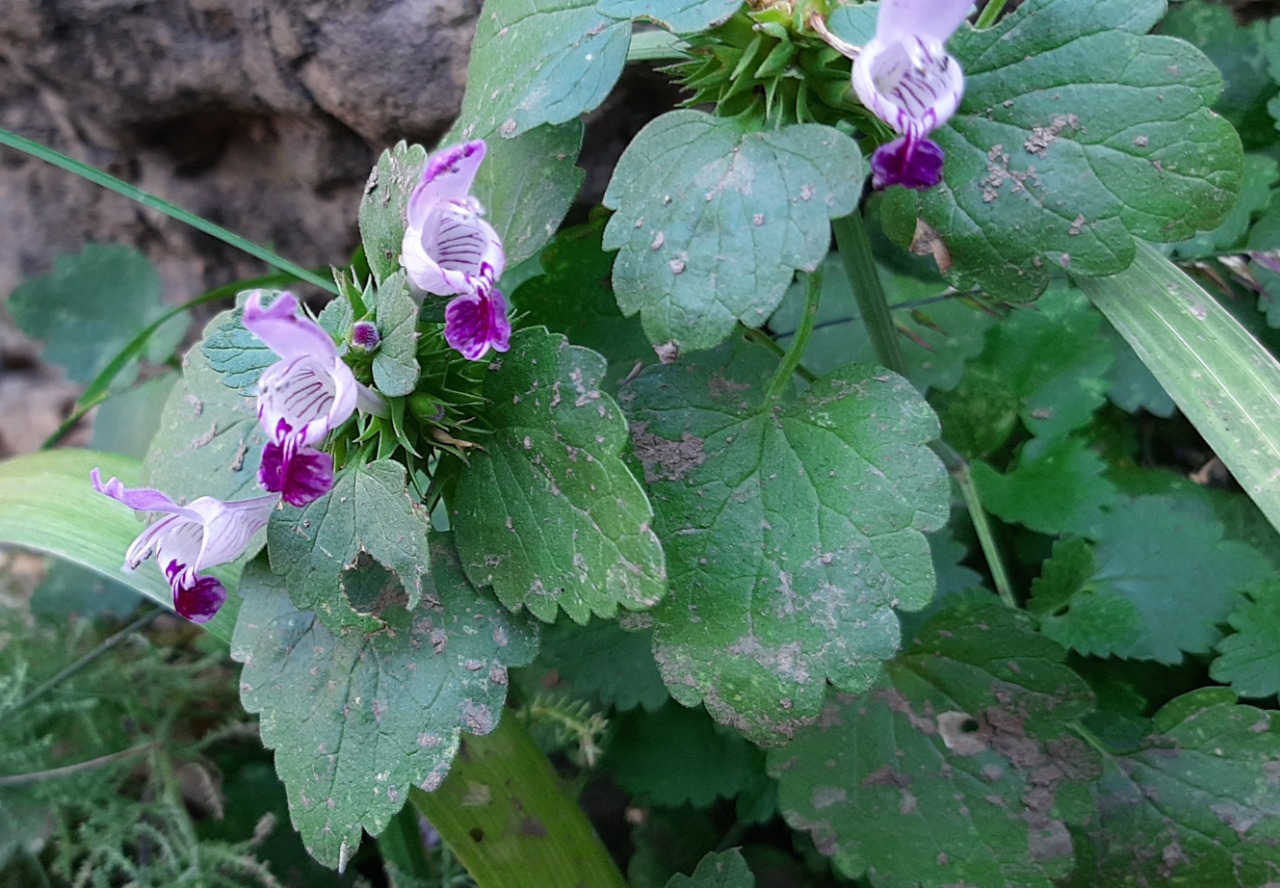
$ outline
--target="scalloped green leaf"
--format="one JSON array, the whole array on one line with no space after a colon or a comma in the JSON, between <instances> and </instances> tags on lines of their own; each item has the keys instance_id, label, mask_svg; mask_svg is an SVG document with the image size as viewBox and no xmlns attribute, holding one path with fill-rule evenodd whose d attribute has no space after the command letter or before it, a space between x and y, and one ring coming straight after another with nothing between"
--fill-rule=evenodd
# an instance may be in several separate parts
<instances>
[{"instance_id":1,"label":"scalloped green leaf","mask_svg":"<svg viewBox=\"0 0 1280 888\"><path fill-rule=\"evenodd\" d=\"M207 365L219 375L222 383L242 397L253 399L257 397L259 377L264 370L279 360L277 355L260 339L243 325L241 307L219 314L206 325L199 347ZM269 305L283 291L266 291L275 295L265 301Z\"/></svg>"},{"instance_id":2,"label":"scalloped green leaf","mask_svg":"<svg viewBox=\"0 0 1280 888\"><path fill-rule=\"evenodd\" d=\"M630 44L631 22L612 18L597 9L595 0L487 0L477 25L460 117L470 133L511 138L546 123L561 125L598 106L609 94L622 71Z\"/></svg>"},{"instance_id":3,"label":"scalloped green leaf","mask_svg":"<svg viewBox=\"0 0 1280 888\"><path fill-rule=\"evenodd\" d=\"M1230 684L1235 691L1243 696L1263 698L1280 693L1280 580L1270 577L1248 590L1247 596L1240 601L1227 619L1234 632L1218 643L1217 648L1219 655L1210 667L1210 674L1217 681Z\"/></svg>"},{"instance_id":4,"label":"scalloped green leaf","mask_svg":"<svg viewBox=\"0 0 1280 888\"><path fill-rule=\"evenodd\" d=\"M585 697L622 712L640 707L650 712L658 709L670 698L653 658L651 632L640 630L626 631L615 621L593 619L583 626L562 619L544 628L538 663L554 675L554 686L558 689L567 688L574 697Z\"/></svg>"},{"instance_id":5,"label":"scalloped green leaf","mask_svg":"<svg viewBox=\"0 0 1280 888\"><path fill-rule=\"evenodd\" d=\"M428 156L423 146L402 141L381 154L367 181L358 211L358 219L366 260L378 284L401 269L400 256L405 228L408 199L417 184Z\"/></svg>"},{"instance_id":6,"label":"scalloped green leaf","mask_svg":"<svg viewBox=\"0 0 1280 888\"><path fill-rule=\"evenodd\" d=\"M627 317L638 312L650 341L680 350L707 349L721 343L740 321L753 328L763 325L784 296L796 270L813 271L826 255L830 242L829 220L855 210L865 170L855 141L831 128L809 123L766 132L745 131L741 122L692 110L670 111L648 124L629 145L618 163L603 202L617 211L604 230L605 249L620 249L612 276L619 307Z\"/></svg>"},{"instance_id":7,"label":"scalloped green leaf","mask_svg":"<svg viewBox=\"0 0 1280 888\"><path fill-rule=\"evenodd\" d=\"M833 858L836 869L851 877L865 876L878 888L937 888L960 885L1048 888L1073 867L1073 850L1068 825L1083 822L1091 812L1087 781L1099 773L1098 755L1077 736L1073 722L1092 709L1092 696L1084 681L1064 665L1064 649L1036 633L1028 616L987 600L980 604L968 599L933 618L908 651L886 664L884 680L862 697L832 694L819 723L801 731L791 745L769 752L769 771L779 780L779 800L785 819L795 828L810 832L819 850Z\"/></svg>"},{"instance_id":8,"label":"scalloped green leaf","mask_svg":"<svg viewBox=\"0 0 1280 888\"><path fill-rule=\"evenodd\" d=\"M1280 720L1271 712L1214 700L1213 688L1178 697L1155 715L1152 734L1131 754L1107 758L1097 789L1099 817L1078 835L1081 863L1069 887L1086 888L1101 885L1183 885L1249 888L1275 882L1276 847L1280 839Z\"/></svg>"},{"instance_id":9,"label":"scalloped green leaf","mask_svg":"<svg viewBox=\"0 0 1280 888\"><path fill-rule=\"evenodd\" d=\"M635 19L654 22L675 33L682 34L700 33L726 21L742 6L740 0L598 0L596 7L601 13L614 18Z\"/></svg>"},{"instance_id":10,"label":"scalloped green leaf","mask_svg":"<svg viewBox=\"0 0 1280 888\"><path fill-rule=\"evenodd\" d=\"M187 502L201 496L213 496L227 501L262 495L257 476L263 446L267 440L256 414L256 399L224 384L225 377L212 368L206 352L198 342L183 358L183 377L175 384L163 408L158 429L144 460L146 484ZM204 329L208 337L233 325L244 330L229 311L215 316Z\"/></svg>"},{"instance_id":11,"label":"scalloped green leaf","mask_svg":"<svg viewBox=\"0 0 1280 888\"><path fill-rule=\"evenodd\" d=\"M764 392L778 361L761 347L739 344L645 371L623 392L636 456L642 466L668 553L672 589L653 614L655 656L672 695L685 706L703 702L718 720L736 727L757 743L778 743L820 713L826 681L848 691L862 691L878 678L882 662L896 652L900 635L894 609L919 610L934 596L935 578L925 533L943 525L949 513L947 475L927 444L939 431L933 412L906 380L875 366L850 365L818 379L803 395L773 399Z\"/></svg>"},{"instance_id":12,"label":"scalloped green leaf","mask_svg":"<svg viewBox=\"0 0 1280 888\"><path fill-rule=\"evenodd\" d=\"M1117 349L1103 333L1103 320L1078 290L1062 284L1053 286L1034 306L1018 308L987 332L986 344L980 356L970 360L958 387L933 399L943 419L946 440L975 457L997 450L1014 430L1016 416L1029 431L1041 438L1059 437L1086 424L1106 399L1109 382L1108 375Z\"/></svg>"},{"instance_id":13,"label":"scalloped green leaf","mask_svg":"<svg viewBox=\"0 0 1280 888\"><path fill-rule=\"evenodd\" d=\"M363 831L376 836L405 804L410 787L437 788L448 773L462 733L486 735L497 725L507 693L507 668L527 664L536 652L536 627L506 612L466 581L448 535L432 535L431 564L422 604L396 630L336 637L313 614L295 609L282 583L260 560L247 567L240 586L244 601L232 643L232 657L244 664L239 691L246 710L258 713L263 743L275 751L276 768L287 789L291 819L312 856L329 867L342 868L360 845Z\"/></svg>"},{"instance_id":14,"label":"scalloped green leaf","mask_svg":"<svg viewBox=\"0 0 1280 888\"><path fill-rule=\"evenodd\" d=\"M441 468L451 483L450 515L467 575L478 586L491 586L509 609L526 608L539 619L550 622L561 607L575 622L584 623L591 614L612 618L620 607L633 610L651 607L665 594L666 572L662 547L652 529L652 508L640 485L620 456L627 440L626 423L613 400L599 388L606 367L602 357L542 328L528 328L513 333L510 351L491 363L482 390L489 405L483 418L493 430L465 465L456 460Z\"/></svg>"},{"instance_id":15,"label":"scalloped green leaf","mask_svg":"<svg viewBox=\"0 0 1280 888\"><path fill-rule=\"evenodd\" d=\"M1029 0L988 30L962 29L948 45L965 70L966 90L960 113L932 136L947 154L944 186L920 193L897 189L885 203L895 236L904 243L921 233L935 236L951 259L945 275L959 289L980 288L1001 299L1028 300L1037 297L1049 283L1050 266L1067 267L1076 275L1105 275L1124 270L1134 259L1137 240L1180 241L1217 226L1233 205L1242 179L1242 144L1229 123L1209 110L1223 88L1221 74L1200 51L1179 39L1145 35L1166 10L1164 0Z\"/></svg>"},{"instance_id":16,"label":"scalloped green leaf","mask_svg":"<svg viewBox=\"0 0 1280 888\"><path fill-rule=\"evenodd\" d=\"M1034 439L1022 447L1016 463L1009 472L1002 474L983 461L973 462L972 472L985 508L1006 522L1016 522L1038 532L1052 535L1065 532L1086 533L1102 516L1103 511L1117 505L1119 498L1118 490L1104 475L1107 465L1082 439L1071 436L1059 439Z\"/></svg>"},{"instance_id":17,"label":"scalloped green leaf","mask_svg":"<svg viewBox=\"0 0 1280 888\"><path fill-rule=\"evenodd\" d=\"M1042 625L1045 633L1083 654L1178 663L1185 653L1208 653L1222 635L1216 625L1226 620L1246 587L1270 574L1270 562L1247 544L1223 539L1223 527L1206 502L1192 497L1142 496L1093 524L1092 571L1082 564L1055 574L1055 581L1047 585L1037 583L1028 606L1033 613L1051 615ZM1061 556L1057 547L1045 568L1047 578Z\"/></svg>"},{"instance_id":18,"label":"scalloped green leaf","mask_svg":"<svg viewBox=\"0 0 1280 888\"><path fill-rule=\"evenodd\" d=\"M140 331L164 314L161 278L146 256L126 246L88 244L81 253L57 256L52 273L27 279L12 292L4 306L22 331L44 343L43 359L64 366L70 379L83 383L92 382ZM164 324L153 337L149 352L155 360L166 360L181 339L190 321L181 315ZM136 373L136 362L132 362L117 376L116 385L128 384Z\"/></svg>"},{"instance_id":19,"label":"scalloped green leaf","mask_svg":"<svg viewBox=\"0 0 1280 888\"><path fill-rule=\"evenodd\" d=\"M294 606L315 611L329 631L340 634L352 627L369 630L381 627L386 610L399 606L414 610L421 600L429 562L427 542L430 515L407 490L405 468L390 459L349 465L336 474L332 492L302 508L282 508L272 514L267 530L271 570L280 577ZM371 562L379 565L395 579L380 595L352 589L352 583Z\"/></svg>"},{"instance_id":20,"label":"scalloped green leaf","mask_svg":"<svg viewBox=\"0 0 1280 888\"><path fill-rule=\"evenodd\" d=\"M674 874L667 883L666 888L754 888L756 881L740 851L736 848L723 852L709 853L701 859L692 875Z\"/></svg>"},{"instance_id":21,"label":"scalloped green leaf","mask_svg":"<svg viewBox=\"0 0 1280 888\"><path fill-rule=\"evenodd\" d=\"M401 271L387 276L377 290L375 313L375 322L381 336L381 341L374 356L372 370L374 383L381 393L390 397L398 397L410 394L416 389L420 370L416 355L419 336L417 326L420 307L411 296L406 275Z\"/></svg>"},{"instance_id":22,"label":"scalloped green leaf","mask_svg":"<svg viewBox=\"0 0 1280 888\"><path fill-rule=\"evenodd\" d=\"M732 799L744 791L755 775L763 772L764 761L762 752L738 734L717 724L701 709L689 709L669 700L662 708L650 713L630 712L611 719L614 732L601 765L629 794L641 796L654 805L670 808L688 804L701 808L709 807L718 798Z\"/></svg>"}]
</instances>

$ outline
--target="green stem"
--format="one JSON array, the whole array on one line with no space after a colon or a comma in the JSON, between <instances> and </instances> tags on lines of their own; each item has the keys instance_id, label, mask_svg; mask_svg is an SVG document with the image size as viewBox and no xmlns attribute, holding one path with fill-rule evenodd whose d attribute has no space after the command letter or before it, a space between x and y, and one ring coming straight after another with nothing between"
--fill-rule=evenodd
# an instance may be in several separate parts
<instances>
[{"instance_id":1,"label":"green stem","mask_svg":"<svg viewBox=\"0 0 1280 888\"><path fill-rule=\"evenodd\" d=\"M907 367L901 350L899 337L877 269L864 222L860 214L855 213L832 222L837 247L846 267L871 344L881 364L900 375L906 376ZM971 474L967 460L945 441L937 440L930 445L959 486L998 594L1007 605L1016 606L1010 582L986 512Z\"/></svg>"},{"instance_id":2,"label":"green stem","mask_svg":"<svg viewBox=\"0 0 1280 888\"><path fill-rule=\"evenodd\" d=\"M193 213L155 196L91 166L8 130L0 129L0 143L68 171L191 226L255 257L278 269L336 295L338 291L333 282Z\"/></svg>"},{"instance_id":3,"label":"green stem","mask_svg":"<svg viewBox=\"0 0 1280 888\"><path fill-rule=\"evenodd\" d=\"M988 0L974 25L975 29L979 30L989 28L994 24L1006 5L1006 0Z\"/></svg>"},{"instance_id":4,"label":"green stem","mask_svg":"<svg viewBox=\"0 0 1280 888\"><path fill-rule=\"evenodd\" d=\"M0 788L14 787L56 779L99 768L127 758L153 751L161 746L158 741L144 744L71 765L23 774L0 776Z\"/></svg>"},{"instance_id":5,"label":"green stem","mask_svg":"<svg viewBox=\"0 0 1280 888\"><path fill-rule=\"evenodd\" d=\"M519 720L507 712L494 732L482 737L466 735L448 777L434 793L412 789L410 801L429 819L481 888L575 888L625 888L625 881L579 805L561 791L553 768Z\"/></svg>"},{"instance_id":6,"label":"green stem","mask_svg":"<svg viewBox=\"0 0 1280 888\"><path fill-rule=\"evenodd\" d=\"M856 212L832 222L836 244L851 283L857 304L873 348L881 364L900 375L906 376L906 366L901 349L899 333L893 321L862 216Z\"/></svg>"},{"instance_id":7,"label":"green stem","mask_svg":"<svg viewBox=\"0 0 1280 888\"><path fill-rule=\"evenodd\" d=\"M648 61L684 60L690 57L688 52L689 44L673 34L663 29L650 30L633 32L626 60L627 62Z\"/></svg>"},{"instance_id":8,"label":"green stem","mask_svg":"<svg viewBox=\"0 0 1280 888\"><path fill-rule=\"evenodd\" d=\"M968 461L957 451L943 440L933 442L932 449L939 456L959 487L998 595L1006 605L1013 607L1017 605L1003 559L986 512L982 505L979 493L973 480Z\"/></svg>"},{"instance_id":9,"label":"green stem","mask_svg":"<svg viewBox=\"0 0 1280 888\"><path fill-rule=\"evenodd\" d=\"M783 395L802 359L814 329L819 309L822 286L822 272L820 268L805 276L805 309L793 342L787 351L770 383L766 396L768 401L776 401Z\"/></svg>"},{"instance_id":10,"label":"green stem","mask_svg":"<svg viewBox=\"0 0 1280 888\"><path fill-rule=\"evenodd\" d=\"M746 338L765 347L775 354L779 359L783 359L787 353L786 349L782 346L771 336L762 330L744 327L743 332ZM817 379L817 375L800 364L794 368L794 373L807 382L812 383ZM787 337L794 336L795 332L783 334ZM816 330L822 325L815 325Z\"/></svg>"}]
</instances>

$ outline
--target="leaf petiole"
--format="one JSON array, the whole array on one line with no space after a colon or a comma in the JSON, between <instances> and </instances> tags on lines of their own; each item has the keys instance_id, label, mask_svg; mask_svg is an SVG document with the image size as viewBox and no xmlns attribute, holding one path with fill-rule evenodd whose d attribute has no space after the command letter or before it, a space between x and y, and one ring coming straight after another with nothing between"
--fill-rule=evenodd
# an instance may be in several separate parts
<instances>
[{"instance_id":1,"label":"leaf petiole","mask_svg":"<svg viewBox=\"0 0 1280 888\"><path fill-rule=\"evenodd\" d=\"M765 398L770 401L776 401L784 394L793 374L797 372L811 336L817 319L822 289L822 271L821 267L805 276L805 295L806 303L800 326L790 347L786 352L770 383Z\"/></svg>"}]
</instances>

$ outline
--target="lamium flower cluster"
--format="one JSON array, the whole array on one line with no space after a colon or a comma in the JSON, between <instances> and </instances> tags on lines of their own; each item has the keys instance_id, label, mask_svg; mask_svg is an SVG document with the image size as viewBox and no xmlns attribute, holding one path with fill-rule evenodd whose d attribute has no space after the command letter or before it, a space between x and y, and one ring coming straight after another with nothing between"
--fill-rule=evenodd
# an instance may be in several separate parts
<instances>
[{"instance_id":1,"label":"lamium flower cluster","mask_svg":"<svg viewBox=\"0 0 1280 888\"><path fill-rule=\"evenodd\" d=\"M914 189L932 188L941 181L945 152L927 135L945 124L957 110L964 92L964 75L957 60L946 52L944 44L974 9L973 0L880 0L875 37L856 54L852 68L852 86L862 103L901 136L877 149L871 158L873 188L881 189L897 184Z\"/></svg>"},{"instance_id":2,"label":"lamium flower cluster","mask_svg":"<svg viewBox=\"0 0 1280 888\"><path fill-rule=\"evenodd\" d=\"M135 540L126 553L124 568L131 571L153 557L172 588L175 611L198 624L213 618L227 598L225 586L214 577L203 575L204 569L238 559L281 501L300 508L329 493L334 483L334 458L319 447L329 433L347 421L358 407L370 413L386 413L382 397L356 381L327 332L299 311L298 300L286 292L265 307L261 290L250 294L243 312L243 324L280 358L263 372L258 383L257 414L268 438L261 457L258 481L268 494L232 503L204 496L183 507L159 490L126 487L115 477L104 483L97 468L91 473L94 489L137 511L164 514Z\"/></svg>"},{"instance_id":3,"label":"lamium flower cluster","mask_svg":"<svg viewBox=\"0 0 1280 888\"><path fill-rule=\"evenodd\" d=\"M357 410L386 417L388 410L382 396L357 381L329 334L301 311L296 297L286 292L266 306L262 290L250 293L243 312L243 325L274 352L278 360L262 372L258 385L257 414L268 439L261 456L258 480L266 495L231 503L207 496L182 506L160 490L127 488L115 477L104 483L97 468L91 473L95 489L136 511L162 513L127 549L124 568L131 571L153 557L171 586L176 612L198 624L211 620L228 597L223 583L202 571L240 557L280 503L301 508L326 495L334 485L334 458L321 448L326 438ZM496 231L482 219L483 208L470 191L487 148L479 139L441 151L426 163L422 177L409 199L401 260L412 283L425 293L454 297L445 308L445 341L468 360L480 360L490 350L507 351L511 332L505 296L495 287L505 268L505 252ZM382 339L375 323L366 319L355 322L349 337L353 354L367 355L378 348Z\"/></svg>"}]
</instances>

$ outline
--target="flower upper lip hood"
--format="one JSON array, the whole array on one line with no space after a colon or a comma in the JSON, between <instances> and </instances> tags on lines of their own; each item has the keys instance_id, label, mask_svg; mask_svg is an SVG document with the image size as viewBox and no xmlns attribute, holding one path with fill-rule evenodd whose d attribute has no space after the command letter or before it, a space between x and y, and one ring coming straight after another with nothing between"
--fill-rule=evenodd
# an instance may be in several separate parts
<instances>
[{"instance_id":1,"label":"flower upper lip hood","mask_svg":"<svg viewBox=\"0 0 1280 888\"><path fill-rule=\"evenodd\" d=\"M486 279L490 286L500 279L505 269L505 253L496 231L482 217L484 208L469 192L488 148L483 140L474 140L442 151L430 158L408 203L405 235L402 244L402 262L411 281L422 290L437 295L459 295L475 293L478 280Z\"/></svg>"},{"instance_id":2,"label":"flower upper lip hood","mask_svg":"<svg viewBox=\"0 0 1280 888\"><path fill-rule=\"evenodd\" d=\"M202 569L236 560L243 554L255 534L265 527L280 497L270 495L234 502L225 502L212 497L201 497L184 506L178 504L161 491L144 488L127 488L115 477L103 484L97 467L90 473L95 490L137 511L164 513L162 517L143 531L130 546L125 555L124 570L133 571L144 561L154 557L171 586L176 612L198 624L214 618L227 596L226 588L215 577L201 576Z\"/></svg>"},{"instance_id":3,"label":"flower upper lip hood","mask_svg":"<svg viewBox=\"0 0 1280 888\"><path fill-rule=\"evenodd\" d=\"M340 358L335 344L326 331L313 321L298 314L298 301L291 293L282 293L268 308L262 305L263 291L253 291L244 307L243 324L281 359L262 372L259 383L258 413L265 429L279 444L286 435L292 435L300 446L314 446L322 441L329 431L346 421L355 410L358 398L358 385L350 369Z\"/></svg>"},{"instance_id":4,"label":"flower upper lip hood","mask_svg":"<svg viewBox=\"0 0 1280 888\"><path fill-rule=\"evenodd\" d=\"M855 57L852 69L852 85L862 103L903 137L878 149L872 161L875 187L900 184L916 188L933 187L941 178L943 151L926 136L947 122L957 110L964 92L964 75L957 60L946 52L944 44L975 7L972 0L880 0L875 37Z\"/></svg>"}]
</instances>

